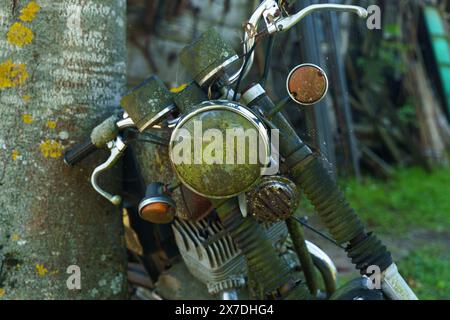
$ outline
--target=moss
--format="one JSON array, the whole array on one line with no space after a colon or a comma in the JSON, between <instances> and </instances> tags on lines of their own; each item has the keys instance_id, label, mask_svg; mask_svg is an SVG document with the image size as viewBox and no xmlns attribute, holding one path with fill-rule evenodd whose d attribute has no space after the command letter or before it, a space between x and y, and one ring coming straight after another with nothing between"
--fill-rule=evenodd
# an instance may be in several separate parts
<instances>
[{"instance_id":1,"label":"moss","mask_svg":"<svg viewBox=\"0 0 450 320\"><path fill-rule=\"evenodd\" d=\"M180 54L180 61L196 81L203 79L209 72L220 65L228 59L236 54L232 47L222 39L219 33L214 29L210 29L204 33L193 43L183 49Z\"/></svg>"}]
</instances>

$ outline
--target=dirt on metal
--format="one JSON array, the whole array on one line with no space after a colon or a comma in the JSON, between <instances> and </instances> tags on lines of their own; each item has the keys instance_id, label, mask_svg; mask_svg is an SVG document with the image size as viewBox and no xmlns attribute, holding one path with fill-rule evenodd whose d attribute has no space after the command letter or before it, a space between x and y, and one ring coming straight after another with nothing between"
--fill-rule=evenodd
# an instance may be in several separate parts
<instances>
[{"instance_id":1,"label":"dirt on metal","mask_svg":"<svg viewBox=\"0 0 450 320\"><path fill-rule=\"evenodd\" d=\"M327 87L327 80L326 76L322 70L316 67L312 66L301 66L292 72L289 78L288 83L288 89L291 95L295 101L301 104L312 104L316 103L323 98L326 93Z\"/></svg>"}]
</instances>

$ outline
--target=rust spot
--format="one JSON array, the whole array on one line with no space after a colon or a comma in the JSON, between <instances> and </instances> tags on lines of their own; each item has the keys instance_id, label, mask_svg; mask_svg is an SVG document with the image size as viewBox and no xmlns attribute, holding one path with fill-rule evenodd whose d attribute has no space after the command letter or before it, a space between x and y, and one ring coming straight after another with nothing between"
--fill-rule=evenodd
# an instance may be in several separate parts
<instances>
[{"instance_id":1,"label":"rust spot","mask_svg":"<svg viewBox=\"0 0 450 320\"><path fill-rule=\"evenodd\" d=\"M298 66L290 73L288 80L288 90L293 100L300 104L308 105L317 103L325 96L328 85L328 81L324 71L315 66L309 65Z\"/></svg>"},{"instance_id":2,"label":"rust spot","mask_svg":"<svg viewBox=\"0 0 450 320\"><path fill-rule=\"evenodd\" d=\"M180 188L183 199L183 204L190 204L186 206L187 212L189 213L189 217L182 217L185 219L190 219L198 221L204 218L213 211L214 207L213 209L211 202L207 199L203 197L198 195L182 185Z\"/></svg>"}]
</instances>

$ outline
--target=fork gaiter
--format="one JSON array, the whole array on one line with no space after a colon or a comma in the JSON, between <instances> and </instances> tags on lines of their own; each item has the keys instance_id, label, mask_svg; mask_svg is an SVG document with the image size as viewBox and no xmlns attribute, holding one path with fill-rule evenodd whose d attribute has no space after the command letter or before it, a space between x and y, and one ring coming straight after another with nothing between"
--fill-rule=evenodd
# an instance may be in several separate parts
<instances>
[{"instance_id":1,"label":"fork gaiter","mask_svg":"<svg viewBox=\"0 0 450 320\"><path fill-rule=\"evenodd\" d=\"M322 222L326 227L337 243L346 245L346 252L361 274L366 274L367 266L376 265L383 271L392 264L391 254L375 235L366 232L361 221L350 206L336 183L324 167L321 161L299 137L282 113L277 113L271 119L270 124L280 132L280 144L279 148L281 156L285 159L284 164L295 182L315 208ZM257 88L257 94L253 94L253 101L246 101L248 106L259 110L264 114L268 114L276 107L259 85L255 85L246 92Z\"/></svg>"},{"instance_id":2,"label":"fork gaiter","mask_svg":"<svg viewBox=\"0 0 450 320\"><path fill-rule=\"evenodd\" d=\"M296 280L293 276L293 273L288 266L277 254L263 229L257 221L252 217L243 217L240 210L237 198L233 198L225 201L211 199L221 220L222 223L246 258L249 270L262 288L264 296L259 298L266 298L268 293L279 292L281 287L290 284L294 285L291 289L287 291L287 295L281 294L280 298L304 300L309 298L309 293L307 288L304 283L295 284Z\"/></svg>"}]
</instances>

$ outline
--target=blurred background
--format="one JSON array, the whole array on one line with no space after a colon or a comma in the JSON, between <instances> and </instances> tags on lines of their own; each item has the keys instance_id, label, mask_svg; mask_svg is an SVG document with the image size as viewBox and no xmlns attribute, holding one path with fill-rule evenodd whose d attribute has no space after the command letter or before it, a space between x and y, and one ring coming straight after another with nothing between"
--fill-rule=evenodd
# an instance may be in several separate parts
<instances>
[{"instance_id":1,"label":"blurred background","mask_svg":"<svg viewBox=\"0 0 450 320\"><path fill-rule=\"evenodd\" d=\"M421 299L445 299L450 297L450 172L449 164L450 136L450 56L449 43L450 0L430 1L408 0L390 1L372 0L368 1L327 1L340 4L377 5L381 10L380 29L369 30L365 22L348 14L316 13L304 20L289 32L277 35L272 44L265 40L256 49L256 61L249 81L261 78L264 69L266 52L272 52L271 67L266 84L267 91L274 101L280 101L287 96L285 84L287 75L294 66L303 63L314 63L325 69L330 81L330 88L326 99L314 106L304 108L294 104L287 106L285 110L300 135L329 162L329 169L342 186L355 209L364 219L369 228L377 232L390 247L402 273ZM172 89L190 80L177 58L181 49L210 27L214 27L241 53L243 26L260 1L256 0L128 0L128 84L131 88L155 73ZM320 245L335 261L340 273L342 283L356 276L351 265L341 250L308 231L308 237ZM321 229L306 199L302 205L304 213L312 224ZM308 5L325 1L292 1L291 10L295 12Z\"/></svg>"}]
</instances>

